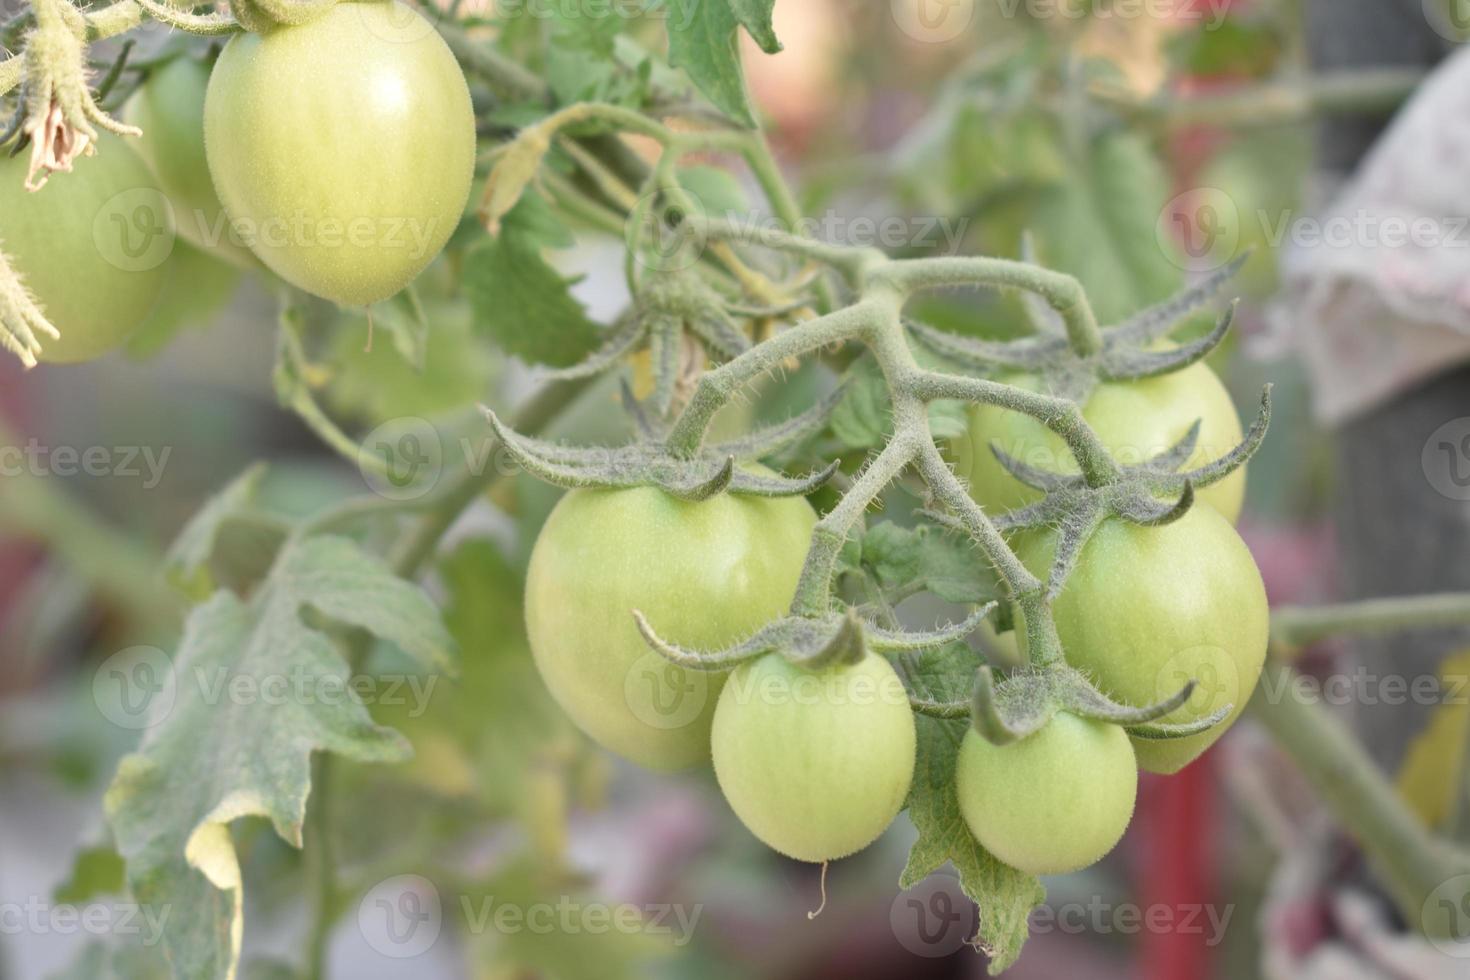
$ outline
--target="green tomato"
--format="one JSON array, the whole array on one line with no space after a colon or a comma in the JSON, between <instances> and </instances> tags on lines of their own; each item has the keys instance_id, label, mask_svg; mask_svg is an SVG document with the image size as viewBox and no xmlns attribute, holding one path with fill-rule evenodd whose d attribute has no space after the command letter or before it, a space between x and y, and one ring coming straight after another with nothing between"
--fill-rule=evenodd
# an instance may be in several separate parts
<instances>
[{"instance_id":1,"label":"green tomato","mask_svg":"<svg viewBox=\"0 0 1470 980\"><path fill-rule=\"evenodd\" d=\"M631 613L639 609L666 641L701 649L721 649L743 639L787 611L799 578L817 516L803 498L772 499L724 494L700 503L681 501L653 487L622 490L576 490L563 497L541 531L530 559L525 604L533 657L552 696L580 728L605 747L648 768L669 771L696 766L709 758L709 730L725 675L692 671L669 663L645 644Z\"/></svg>"},{"instance_id":2,"label":"green tomato","mask_svg":"<svg viewBox=\"0 0 1470 980\"><path fill-rule=\"evenodd\" d=\"M41 337L43 362L68 363L91 360L119 346L148 316L166 283L175 238L164 199L143 160L120 138L104 132L96 145L96 155L76 160L73 173L55 173L40 192L28 193L23 188L28 161L25 155L0 158L0 246L62 337L58 340Z\"/></svg>"},{"instance_id":3,"label":"green tomato","mask_svg":"<svg viewBox=\"0 0 1470 980\"><path fill-rule=\"evenodd\" d=\"M243 269L256 266L252 256L242 244L232 239L231 226L213 184L207 164L204 140L204 107L210 67L190 57L180 55L156 69L126 107L126 121L144 131L136 146L171 203L178 235L192 245Z\"/></svg>"},{"instance_id":4,"label":"green tomato","mask_svg":"<svg viewBox=\"0 0 1470 980\"><path fill-rule=\"evenodd\" d=\"M1197 419L1202 421L1198 445L1185 468L1203 465L1229 453L1244 439L1240 421L1228 391L1208 366L1200 362L1176 373L1140 381L1099 384L1083 407L1083 415L1121 464L1137 464L1176 445ZM1031 417L994 406L978 405L970 407L968 437L956 440L953 448L958 472L969 480L971 496L993 514L1015 509L1040 499L1040 493L1013 478L993 455L992 443L1021 461L1055 472L1076 473L1079 469L1062 439ZM1197 498L1209 504L1233 522L1239 517L1245 493L1245 467L1219 483L1200 490ZM1032 391L1041 390L1040 380L1032 374L1005 378L1006 382Z\"/></svg>"},{"instance_id":5,"label":"green tomato","mask_svg":"<svg viewBox=\"0 0 1470 980\"><path fill-rule=\"evenodd\" d=\"M205 106L205 138L209 170L237 233L269 268L296 286L346 306L364 306L387 299L409 285L439 253L457 226L469 194L475 159L475 122L465 78L446 44L423 17L398 0L344 3L306 24L237 35L225 47L211 75Z\"/></svg>"},{"instance_id":6,"label":"green tomato","mask_svg":"<svg viewBox=\"0 0 1470 980\"><path fill-rule=\"evenodd\" d=\"M994 745L972 729L966 732L957 760L956 781L961 814L976 839L997 858L1016 869L1037 875L1069 873L1094 864L1114 848L1132 820L1138 781L1134 753L1126 733L1117 726L1079 718L1064 711L1026 739L1005 745Z\"/></svg>"},{"instance_id":7,"label":"green tomato","mask_svg":"<svg viewBox=\"0 0 1470 980\"><path fill-rule=\"evenodd\" d=\"M711 735L715 773L728 803L749 830L772 849L798 860L818 863L845 857L871 844L892 823L906 799L915 766L916 730L906 690L888 661L870 653L860 663L809 671L772 654L742 665L733 673L720 696Z\"/></svg>"},{"instance_id":8,"label":"green tomato","mask_svg":"<svg viewBox=\"0 0 1470 980\"><path fill-rule=\"evenodd\" d=\"M1190 701L1162 720L1179 724L1207 717L1228 704L1234 707L1227 720L1206 732L1171 741L1134 740L1142 768L1161 773L1174 773L1204 752L1243 711L1259 679L1266 655L1270 614L1263 582L1251 554L1230 523L1210 507L1194 507L1177 522L1157 528L1135 526L1117 519L1106 520L1083 550L1077 566L1052 608L1066 661L1091 676L1103 691L1123 703L1141 706L1167 699L1193 679L1198 685ZM1018 553L1033 573L1044 577L1051 564L1055 534L1048 532L1018 541Z\"/></svg>"}]
</instances>

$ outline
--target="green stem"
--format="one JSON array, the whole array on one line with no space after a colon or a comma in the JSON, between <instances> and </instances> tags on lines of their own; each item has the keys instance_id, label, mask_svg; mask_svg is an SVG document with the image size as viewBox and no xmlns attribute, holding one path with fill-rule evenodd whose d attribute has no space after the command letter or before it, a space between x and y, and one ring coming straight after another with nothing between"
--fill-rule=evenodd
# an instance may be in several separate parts
<instances>
[{"instance_id":1,"label":"green stem","mask_svg":"<svg viewBox=\"0 0 1470 980\"><path fill-rule=\"evenodd\" d=\"M1411 629L1470 626L1470 593L1448 593L1421 596L1384 598L1315 607L1280 607L1272 611L1272 638L1283 647L1294 648L1336 635L1385 633Z\"/></svg>"},{"instance_id":2,"label":"green stem","mask_svg":"<svg viewBox=\"0 0 1470 980\"><path fill-rule=\"evenodd\" d=\"M330 812L333 761L331 753L323 752L315 754L310 803L305 820L303 850L307 879L311 883L310 904L310 927L307 940L306 973L308 980L325 980L329 940L337 916L338 896L335 865L331 843Z\"/></svg>"},{"instance_id":3,"label":"green stem","mask_svg":"<svg viewBox=\"0 0 1470 980\"><path fill-rule=\"evenodd\" d=\"M881 274L904 293L940 288L967 287L983 285L1006 289L1020 289L1037 294L1047 301L1063 320L1073 349L1083 358L1097 354L1103 348L1101 331L1081 283L1074 277L1028 263L988 257L941 257L893 261Z\"/></svg>"},{"instance_id":4,"label":"green stem","mask_svg":"<svg viewBox=\"0 0 1470 980\"><path fill-rule=\"evenodd\" d=\"M1118 88L1098 87L1091 92L1092 97L1135 121L1164 126L1199 125L1253 127L1303 122L1328 114L1392 112L1414 92L1427 76L1423 69L1383 68L1320 74L1299 79L1242 86L1223 91L1184 96L1168 95L1144 99Z\"/></svg>"},{"instance_id":5,"label":"green stem","mask_svg":"<svg viewBox=\"0 0 1470 980\"><path fill-rule=\"evenodd\" d=\"M1272 664L1250 703L1250 709L1292 758L1346 830L1356 839L1379 870L1405 922L1415 929L1433 936L1454 936L1455 916L1427 899L1445 881L1470 872L1470 859L1434 839L1359 745L1352 732L1324 707L1294 695L1294 672L1290 667Z\"/></svg>"},{"instance_id":6,"label":"green stem","mask_svg":"<svg viewBox=\"0 0 1470 980\"><path fill-rule=\"evenodd\" d=\"M771 150L769 143L763 131L757 131L750 135L743 155L777 216L786 226L787 230L796 230L803 218L802 210ZM836 301L829 283L824 279L818 281L820 312L829 313L836 307Z\"/></svg>"}]
</instances>

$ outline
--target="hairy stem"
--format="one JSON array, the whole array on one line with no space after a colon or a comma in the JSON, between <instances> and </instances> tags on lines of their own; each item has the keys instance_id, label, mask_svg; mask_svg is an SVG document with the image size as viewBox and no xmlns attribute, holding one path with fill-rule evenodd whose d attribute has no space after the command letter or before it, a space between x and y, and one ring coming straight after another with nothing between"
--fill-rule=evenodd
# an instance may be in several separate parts
<instances>
[{"instance_id":1,"label":"hairy stem","mask_svg":"<svg viewBox=\"0 0 1470 980\"><path fill-rule=\"evenodd\" d=\"M932 289L979 285L1028 291L1041 296L1062 318L1072 347L1081 358L1095 355L1103 348L1101 331L1081 283L1075 277L1028 263L989 257L942 257L893 261L883 272L883 277L905 293Z\"/></svg>"}]
</instances>

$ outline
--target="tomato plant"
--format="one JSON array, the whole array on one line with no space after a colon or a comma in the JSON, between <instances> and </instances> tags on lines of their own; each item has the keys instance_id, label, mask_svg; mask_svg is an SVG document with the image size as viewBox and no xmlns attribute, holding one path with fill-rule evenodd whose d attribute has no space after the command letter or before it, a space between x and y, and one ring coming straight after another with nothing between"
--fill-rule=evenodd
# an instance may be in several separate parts
<instances>
[{"instance_id":1,"label":"tomato plant","mask_svg":"<svg viewBox=\"0 0 1470 980\"><path fill-rule=\"evenodd\" d=\"M613 751L654 770L674 770L696 765L709 758L709 730L724 678L665 663L648 649L631 616L635 609L667 625L670 637L685 644L726 646L784 611L796 582L815 516L805 500L764 501L724 496L700 503L681 502L652 487L613 491L573 491L560 502L537 538L527 578L526 615L535 663L557 701L584 731Z\"/></svg>"},{"instance_id":2,"label":"tomato plant","mask_svg":"<svg viewBox=\"0 0 1470 980\"><path fill-rule=\"evenodd\" d=\"M856 664L831 666L813 672L776 656L766 656L737 668L722 690L713 723L712 739L714 768L725 798L750 831L773 849L799 860L822 863L844 857L870 845L893 821L906 799L913 773L916 741L915 725L903 684L886 660L871 653Z\"/></svg>"},{"instance_id":3,"label":"tomato plant","mask_svg":"<svg viewBox=\"0 0 1470 980\"><path fill-rule=\"evenodd\" d=\"M456 228L469 193L475 154L475 124L464 76L447 47L420 14L396 2L344 3L309 23L231 38L211 75L205 107L205 138L210 171L237 233L268 267L292 284L345 306L366 306L391 297L410 284L438 254Z\"/></svg>"},{"instance_id":4,"label":"tomato plant","mask_svg":"<svg viewBox=\"0 0 1470 980\"><path fill-rule=\"evenodd\" d=\"M1198 685L1188 703L1166 717L1175 722L1198 720L1228 706L1232 709L1222 724L1204 733L1171 741L1134 740L1140 765L1154 772L1173 773L1204 752L1243 711L1263 668L1269 629L1266 593L1252 556L1231 525L1211 508L1197 507L1176 522L1163 527L1137 527L1115 520L1105 521L1082 551L1078 564L1054 606L1056 626L1069 663L1092 674L1102 689L1132 705L1160 701L1193 679ZM1045 571L1051 560L1055 536L1033 534L1019 551L1032 568Z\"/></svg>"},{"instance_id":5,"label":"tomato plant","mask_svg":"<svg viewBox=\"0 0 1470 980\"><path fill-rule=\"evenodd\" d=\"M37 0L1 23L0 174L0 342L23 363L88 359L121 343L142 359L198 324L273 321L276 334L195 335L164 367L73 373L85 384L168 379L166 425L239 402L283 420L267 464L240 468L253 424L210 433L208 458L239 473L185 523L176 491L107 501L136 530L183 525L171 547L119 535L44 477L69 457L3 453L0 525L52 546L21 635L83 646L54 662L95 668L82 693L105 789L106 832L80 854L66 896L123 895L138 908L174 910L150 944L96 936L69 975L227 978L257 972L324 978L344 924L394 962L426 953L445 925L472 975L646 976L649 936L561 925L546 942L532 915L513 937L474 897L517 911L606 907L595 891L627 860L641 891L704 896L710 869L729 866L712 814L726 806L766 848L740 838L747 911L791 928L775 894L779 860L883 862L885 832L906 810L904 890L947 865L980 911L973 943L999 972L1018 959L1047 876L1087 867L1110 853L1132 820L1139 769L1175 773L1219 739L1250 703L1374 860L1401 921L1450 936L1470 885L1425 903L1470 858L1433 835L1328 719L1293 698L1252 698L1267 655L1348 628L1470 623L1470 601L1452 595L1269 616L1262 578L1234 525L1273 410L1269 385L1247 427L1219 376L1233 319L1233 224L1217 194L1190 221L1188 193L1166 206L1175 125L1239 113L1250 98L1166 87L1144 100L1096 59L1091 24L1008 22L1021 42L957 61L931 55L967 31L962 5L830 24L833 45L884 24L907 35L893 60L859 46L841 72L899 71L916 90L873 102L883 124L852 126L854 105L780 116L817 130L789 134L756 111L745 61L782 48L773 0L673 0L596 13L588 5L231 0L230 4ZM246 962L242 950L277 948L268 918L243 911L278 901L304 910L303 949L288 962ZM1300 77L1303 98L1263 100L1275 114L1358 98L1357 87ZM210 411L193 411L188 359L208 343ZM912 209L878 222L843 210L860 199ZM118 43L146 19L177 30L157 43ZM907 913L953 910L882 894L895 928ZM834 18L827 3L792 4L797 17ZM1181 228L1209 236L1210 254L1175 240Z\"/></svg>"},{"instance_id":6,"label":"tomato plant","mask_svg":"<svg viewBox=\"0 0 1470 980\"><path fill-rule=\"evenodd\" d=\"M986 848L1010 865L1036 875L1060 874L1088 867L1104 857L1117 844L1132 819L1138 780L1134 751L1125 732L1117 726L1078 718L1064 711L1038 731L1013 744L995 745L974 731L967 732L955 767L960 809L969 828Z\"/></svg>"},{"instance_id":7,"label":"tomato plant","mask_svg":"<svg viewBox=\"0 0 1470 980\"><path fill-rule=\"evenodd\" d=\"M167 281L173 233L155 181L138 155L122 140L109 134L101 139L96 157L77 160L75 171L31 194L23 189L25 158L0 159L0 212L4 215L0 241L25 283L62 336L43 345L42 360L65 363L91 360L120 346L149 314Z\"/></svg>"}]
</instances>

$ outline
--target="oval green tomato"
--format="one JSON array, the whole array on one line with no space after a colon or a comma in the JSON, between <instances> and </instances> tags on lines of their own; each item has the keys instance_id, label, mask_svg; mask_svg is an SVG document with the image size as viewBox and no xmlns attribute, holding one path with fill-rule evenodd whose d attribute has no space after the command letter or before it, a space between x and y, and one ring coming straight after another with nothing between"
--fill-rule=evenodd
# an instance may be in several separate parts
<instances>
[{"instance_id":1,"label":"oval green tomato","mask_svg":"<svg viewBox=\"0 0 1470 980\"><path fill-rule=\"evenodd\" d=\"M753 834L776 851L802 861L823 862L847 856L871 844L893 822L907 795L915 766L916 730L906 691L890 663L873 653L857 664L807 671L773 654L742 665L731 676L721 693L711 735L714 767L720 787L735 813Z\"/></svg>"},{"instance_id":2,"label":"oval green tomato","mask_svg":"<svg viewBox=\"0 0 1470 980\"><path fill-rule=\"evenodd\" d=\"M1068 873L1094 864L1115 847L1132 819L1138 780L1133 749L1125 732L1117 726L1086 720L1064 712L1056 715L1043 729L1020 741L998 747L971 728L965 735L957 761L956 780L961 814L976 839L1000 860L1017 869L1036 875Z\"/></svg>"},{"instance_id":3,"label":"oval green tomato","mask_svg":"<svg viewBox=\"0 0 1470 980\"><path fill-rule=\"evenodd\" d=\"M1078 564L1052 608L1066 661L1091 676L1102 690L1123 703L1141 706L1167 699L1193 680L1198 684L1190 701L1162 720L1179 723L1202 719L1229 705L1234 707L1225 722L1204 733L1169 741L1134 740L1139 763L1152 772L1175 773L1207 749L1243 711L1259 679L1266 655L1270 614L1263 582L1249 550L1229 522L1210 507L1194 507L1179 521L1162 527L1142 527L1107 519L1082 551ZM1055 536L1026 534L1017 551L1034 574L1044 576L1050 566Z\"/></svg>"},{"instance_id":4,"label":"oval green tomato","mask_svg":"<svg viewBox=\"0 0 1470 980\"><path fill-rule=\"evenodd\" d=\"M208 66L190 57L180 55L155 70L125 108L127 121L144 131L136 146L170 201L178 234L192 245L244 269L255 265L252 255L233 237L230 224L214 187L207 164L204 140L204 106L210 71Z\"/></svg>"},{"instance_id":5,"label":"oval green tomato","mask_svg":"<svg viewBox=\"0 0 1470 980\"><path fill-rule=\"evenodd\" d=\"M150 314L165 284L175 238L164 199L146 165L123 139L104 132L96 145L96 156L78 158L71 173L55 173L40 191L28 194L23 188L28 162L25 154L13 158L0 153L0 246L61 336L57 341L41 336L43 362L67 363L91 360L119 346Z\"/></svg>"},{"instance_id":6,"label":"oval green tomato","mask_svg":"<svg viewBox=\"0 0 1470 980\"><path fill-rule=\"evenodd\" d=\"M698 504L679 500L653 487L622 490L578 490L565 495L551 514L533 549L524 601L533 657L552 695L580 728L608 749L651 769L674 770L696 765L709 758L709 730L724 675L687 670L665 661L644 642L631 614L637 608L665 640L691 647L717 650L744 639L788 610L817 517L803 498L772 499L724 494Z\"/></svg>"},{"instance_id":7,"label":"oval green tomato","mask_svg":"<svg viewBox=\"0 0 1470 980\"><path fill-rule=\"evenodd\" d=\"M205 106L205 139L210 172L236 232L269 268L296 286L346 306L365 306L391 297L412 282L444 247L462 215L473 176L476 133L468 88L457 62L430 23L402 2L345 2L305 25L278 28L263 34L238 33L225 47L212 73Z\"/></svg>"},{"instance_id":8,"label":"oval green tomato","mask_svg":"<svg viewBox=\"0 0 1470 980\"><path fill-rule=\"evenodd\" d=\"M1208 365L1198 363L1176 373L1140 381L1099 384L1083 407L1083 415L1115 456L1123 464L1137 464L1175 446L1197 419L1202 421L1198 445L1186 465L1189 469L1225 456L1244 439L1238 414L1227 390ZM990 449L993 444L1021 461L1055 472L1076 473L1078 468L1063 440L1033 418L994 406L978 405L969 408L968 436L954 442L957 471L968 479L972 497L993 514L1015 509L1040 499L1040 493L1016 480L1003 468ZM1200 490L1197 498L1209 504L1233 522L1238 518L1246 491L1244 467L1221 482ZM1029 390L1040 390L1040 380L1034 375L1016 375L1004 380Z\"/></svg>"}]
</instances>

